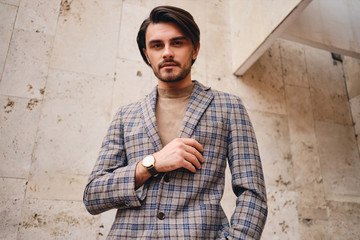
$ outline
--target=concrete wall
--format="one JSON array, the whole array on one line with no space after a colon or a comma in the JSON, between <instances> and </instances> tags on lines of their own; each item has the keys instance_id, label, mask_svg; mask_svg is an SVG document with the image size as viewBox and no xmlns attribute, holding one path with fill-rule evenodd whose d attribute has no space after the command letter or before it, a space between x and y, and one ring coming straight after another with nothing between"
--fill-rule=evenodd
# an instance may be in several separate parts
<instances>
[{"instance_id":1,"label":"concrete wall","mask_svg":"<svg viewBox=\"0 0 360 240\"><path fill-rule=\"evenodd\" d=\"M105 239L114 215L114 210L98 216L92 216L85 211L82 202L82 193L109 123L118 106L140 98L155 86L156 81L150 69L143 63L136 47L135 38L139 24L153 6L161 4L173 4L188 9L195 17L202 31L201 51L193 70L193 78L217 89L239 95L248 109L257 134L264 170L269 202L269 215L262 239L354 239L359 236L360 202L359 176L360 162L358 145L355 133L359 134L359 62L350 58L345 59L344 63L334 62L328 52L282 40L276 41L271 47L248 71L242 78L236 78L232 73L232 54L229 1L184 0L180 1L160 1L76 0L72 1L48 0L0 0L0 195L0 239ZM227 174L226 192L223 202L228 215L235 203Z\"/></svg>"},{"instance_id":2,"label":"concrete wall","mask_svg":"<svg viewBox=\"0 0 360 240\"><path fill-rule=\"evenodd\" d=\"M233 49L232 58L233 72L239 76L243 75L250 67L273 43L299 15L309 3L312 0L254 0L250 1L246 0L230 0L230 9L232 49Z\"/></svg>"},{"instance_id":3,"label":"concrete wall","mask_svg":"<svg viewBox=\"0 0 360 240\"><path fill-rule=\"evenodd\" d=\"M284 33L283 37L292 40L307 44L314 47L321 48L326 50L353 57L360 58L360 2L352 0L313 0L305 10L300 15L295 21Z\"/></svg>"}]
</instances>

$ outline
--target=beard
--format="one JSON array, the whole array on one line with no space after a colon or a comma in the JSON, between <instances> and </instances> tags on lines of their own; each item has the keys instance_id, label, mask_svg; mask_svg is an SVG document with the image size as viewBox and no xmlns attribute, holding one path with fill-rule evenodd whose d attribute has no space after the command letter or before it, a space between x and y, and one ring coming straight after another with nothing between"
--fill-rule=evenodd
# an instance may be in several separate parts
<instances>
[{"instance_id":1,"label":"beard","mask_svg":"<svg viewBox=\"0 0 360 240\"><path fill-rule=\"evenodd\" d=\"M169 60L165 61L165 60L158 65L156 69L153 66L153 71L155 75L160 81L167 82L178 82L182 80L187 77L191 70L192 64L192 54L190 57L183 66L178 62L174 60ZM175 69L166 69L161 72L162 66L165 63L172 63L176 65L175 68L180 68L180 71L176 73Z\"/></svg>"}]
</instances>

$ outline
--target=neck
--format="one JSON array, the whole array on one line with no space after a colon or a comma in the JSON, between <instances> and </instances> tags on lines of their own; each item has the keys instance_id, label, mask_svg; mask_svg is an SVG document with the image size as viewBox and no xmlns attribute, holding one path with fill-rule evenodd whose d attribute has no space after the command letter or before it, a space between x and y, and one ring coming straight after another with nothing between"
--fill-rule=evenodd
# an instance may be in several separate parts
<instances>
[{"instance_id":1,"label":"neck","mask_svg":"<svg viewBox=\"0 0 360 240\"><path fill-rule=\"evenodd\" d=\"M164 89L179 89L184 88L192 84L191 78L191 74L189 72L189 75L185 78L179 81L175 82L165 82L158 79L158 87Z\"/></svg>"}]
</instances>

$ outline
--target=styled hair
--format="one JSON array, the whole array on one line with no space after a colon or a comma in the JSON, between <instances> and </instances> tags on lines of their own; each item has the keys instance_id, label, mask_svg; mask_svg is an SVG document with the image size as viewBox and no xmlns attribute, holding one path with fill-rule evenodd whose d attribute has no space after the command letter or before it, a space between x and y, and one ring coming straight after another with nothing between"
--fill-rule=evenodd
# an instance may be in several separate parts
<instances>
[{"instance_id":1,"label":"styled hair","mask_svg":"<svg viewBox=\"0 0 360 240\"><path fill-rule=\"evenodd\" d=\"M198 47L200 39L200 31L191 14L183 9L171 6L158 6L152 10L149 17L143 21L138 32L137 41L138 47L142 57L146 64L150 66L150 65L144 52L143 53L143 49L146 49L146 37L145 37L147 29L150 23L173 23L178 26L185 36L190 38L195 50ZM192 64L196 61L193 59Z\"/></svg>"}]
</instances>

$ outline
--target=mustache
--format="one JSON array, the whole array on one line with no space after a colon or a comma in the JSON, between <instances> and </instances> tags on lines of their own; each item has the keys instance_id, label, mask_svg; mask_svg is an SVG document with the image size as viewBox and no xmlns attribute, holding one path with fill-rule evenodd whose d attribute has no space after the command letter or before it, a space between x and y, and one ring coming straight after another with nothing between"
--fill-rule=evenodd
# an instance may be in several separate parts
<instances>
[{"instance_id":1,"label":"mustache","mask_svg":"<svg viewBox=\"0 0 360 240\"><path fill-rule=\"evenodd\" d=\"M163 66L167 63L172 63L176 65L176 66L180 66L180 63L176 61L171 59L172 60L165 60L163 61L158 65L159 69L163 67L165 67Z\"/></svg>"}]
</instances>

